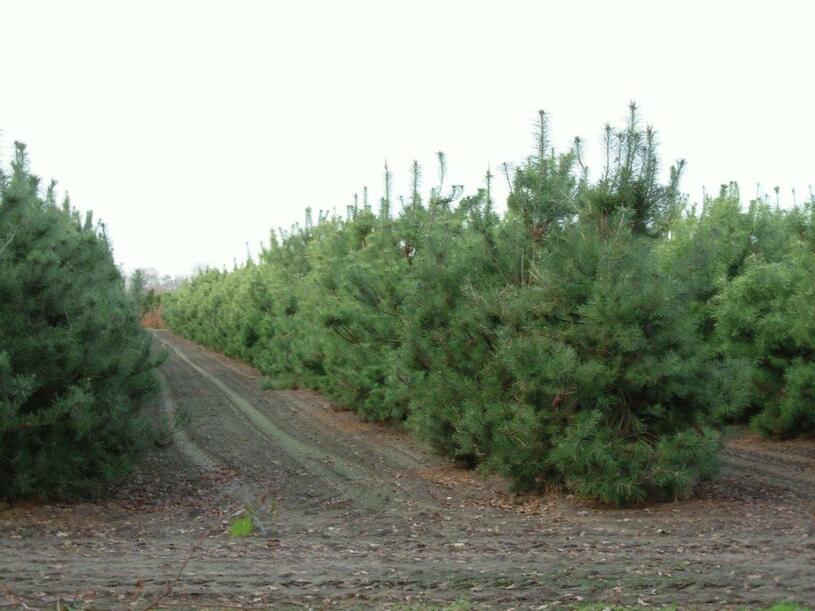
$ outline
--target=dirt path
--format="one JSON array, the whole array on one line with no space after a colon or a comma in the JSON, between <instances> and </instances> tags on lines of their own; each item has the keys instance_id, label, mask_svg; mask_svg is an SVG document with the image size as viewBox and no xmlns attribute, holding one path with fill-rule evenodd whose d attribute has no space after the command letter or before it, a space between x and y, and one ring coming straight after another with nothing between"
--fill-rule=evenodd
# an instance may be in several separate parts
<instances>
[{"instance_id":1,"label":"dirt path","mask_svg":"<svg viewBox=\"0 0 815 611\"><path fill-rule=\"evenodd\" d=\"M352 607L463 600L483 608L563 608L588 600L641 607L678 603L683 607L731 608L790 600L815 605L815 443L770 444L742 437L727 444L723 475L692 501L640 509L610 510L583 505L568 496L514 499L502 484L452 467L429 454L404 434L358 421L351 413L338 412L312 392L261 391L258 372L163 331L155 336L170 356L162 368L162 398L156 409L181 415L184 426L175 431L170 445L152 452L134 475L107 502L70 505L20 505L0 510L0 602L42 607L64 604L145 608L155 601L159 606ZM225 533L233 515L249 509L260 527L248 538L232 538Z\"/></svg>"}]
</instances>

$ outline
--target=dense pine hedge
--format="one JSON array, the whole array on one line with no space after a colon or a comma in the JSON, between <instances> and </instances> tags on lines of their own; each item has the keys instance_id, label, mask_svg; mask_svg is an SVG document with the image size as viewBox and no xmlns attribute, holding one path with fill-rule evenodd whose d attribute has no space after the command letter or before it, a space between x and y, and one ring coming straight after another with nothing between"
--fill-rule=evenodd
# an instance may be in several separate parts
<instances>
[{"instance_id":1,"label":"dense pine hedge","mask_svg":"<svg viewBox=\"0 0 815 611\"><path fill-rule=\"evenodd\" d=\"M324 216L272 239L259 258L229 272L207 270L164 299L166 321L175 332L257 365L272 385L313 387L369 419L402 421L444 455L510 476L519 487L532 488L558 482L587 497L618 504L683 496L716 471L719 422L750 420L761 433L792 436L815 430L812 285L813 202L786 212L760 200L743 209L734 185L704 202L701 210L688 207L678 188L683 164L673 166L668 184L661 184L654 132L640 126L635 107L623 129L605 129L606 165L597 181L588 180L579 140L564 154L553 153L542 113L536 153L510 173L511 191L505 216L494 213L489 172L484 187L468 197L444 184L445 165L441 154L439 182L425 201L419 193L419 167L413 167L413 186L395 219L388 170L385 193L375 214L366 199L349 207L346 218Z\"/></svg>"},{"instance_id":2,"label":"dense pine hedge","mask_svg":"<svg viewBox=\"0 0 815 611\"><path fill-rule=\"evenodd\" d=\"M90 215L83 222L67 200L61 206L56 203L53 184L42 198L37 178L30 173L24 147L18 144L10 175L0 171L0 499L34 495L65 498L96 491L102 483L113 480L129 470L135 453L149 438L149 426L138 409L153 389L152 362L149 352L149 336L139 328L135 304L126 292L124 282L113 260L103 226L94 223Z\"/></svg>"}]
</instances>

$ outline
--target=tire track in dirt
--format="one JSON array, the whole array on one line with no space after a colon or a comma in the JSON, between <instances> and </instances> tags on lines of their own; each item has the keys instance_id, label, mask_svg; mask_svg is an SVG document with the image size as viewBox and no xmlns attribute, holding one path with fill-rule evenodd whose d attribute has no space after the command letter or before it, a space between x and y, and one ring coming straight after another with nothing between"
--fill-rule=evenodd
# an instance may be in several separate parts
<instances>
[{"instance_id":1,"label":"tire track in dirt","mask_svg":"<svg viewBox=\"0 0 815 611\"><path fill-rule=\"evenodd\" d=\"M438 508L414 490L404 490L409 486L389 476L389 468L375 469L384 466L381 461L372 461L370 456L354 450L349 451L337 440L318 435L312 421L305 426L295 427L291 424L303 420L303 406L295 401L285 401L272 393L273 404L256 387L247 384L246 372L236 372L242 379L224 375L224 364L222 360L179 345L177 337L170 341L165 337L157 334L157 338L172 354L172 359L179 361L222 395L227 401L232 411L259 433L290 461L305 469L309 477L320 481L333 490L347 502L366 511L397 511L396 504L405 503L430 511ZM417 461L411 461L409 466L416 466Z\"/></svg>"},{"instance_id":2,"label":"tire track in dirt","mask_svg":"<svg viewBox=\"0 0 815 611\"><path fill-rule=\"evenodd\" d=\"M350 480L359 479L359 473L340 460L327 460L327 456L315 448L288 434L263 415L255 406L241 395L235 392L221 380L193 362L180 348L164 340L160 340L165 346L174 351L177 356L204 379L223 393L232 405L241 414L256 428L285 450L293 458L326 479L338 477Z\"/></svg>"},{"instance_id":3,"label":"tire track in dirt","mask_svg":"<svg viewBox=\"0 0 815 611\"><path fill-rule=\"evenodd\" d=\"M205 471L215 471L222 467L219 463L197 445L187 434L185 430L177 425L178 411L172 399L166 378L161 371L157 371L156 376L159 382L160 390L159 400L161 412L166 415L174 443L181 453L189 462Z\"/></svg>"},{"instance_id":4,"label":"tire track in dirt","mask_svg":"<svg viewBox=\"0 0 815 611\"><path fill-rule=\"evenodd\" d=\"M229 504L238 506L238 511L257 505L256 500L261 496L255 488L247 483L240 475L231 474L227 465L213 454L206 451L189 436L184 428L178 425L179 419L179 412L172 397L165 375L161 371L157 371L156 376L159 382L160 391L158 400L161 413L166 417L173 443L185 460L210 476L222 475L225 480L220 487L220 496ZM257 523L261 524L268 519L268 511L262 510L255 510Z\"/></svg>"},{"instance_id":5,"label":"tire track in dirt","mask_svg":"<svg viewBox=\"0 0 815 611\"><path fill-rule=\"evenodd\" d=\"M187 340L159 331L159 338L170 338L174 345L183 349L184 353L243 395L252 398L267 417L275 421L278 426L298 436L302 436L319 445L338 444L331 451L342 453L349 462L366 467L374 463L378 470L418 469L445 465L446 461L429 456L424 449L408 446L404 435L377 434L376 444L371 444L371 427L349 412L332 413L330 417L326 417L333 409L319 394L307 391L277 390L261 391L262 375L247 364L234 360ZM338 425L344 435L340 438L326 439ZM315 418L324 422L330 428L326 429L316 425Z\"/></svg>"},{"instance_id":6,"label":"tire track in dirt","mask_svg":"<svg viewBox=\"0 0 815 611\"><path fill-rule=\"evenodd\" d=\"M313 427L317 422L334 427L341 426L343 433L352 437L356 448L370 447L371 428L360 421L358 417L350 412L333 413L331 408L318 394L301 391L279 390L270 393L277 399L288 405L300 418L310 421ZM404 436L388 435L383 431L378 431L381 433L377 438L379 453L384 454L391 470L406 469L410 470L423 469L443 463L443 461L428 460L427 452L413 451L406 445ZM352 451L359 453L359 448Z\"/></svg>"},{"instance_id":7,"label":"tire track in dirt","mask_svg":"<svg viewBox=\"0 0 815 611\"><path fill-rule=\"evenodd\" d=\"M315 428L315 419L325 423L331 429L340 428L342 432L353 437L356 443L352 453L357 461L360 451L370 451L372 447L370 441L372 431L369 423L361 422L357 416L346 410L338 410L317 392L304 390L269 390L261 392L254 392L255 398L271 403L279 408L281 403L287 408L290 417L298 420L312 432ZM383 427L377 431L375 463L384 458L393 468L416 469L439 467L447 462L428 455L427 450L414 444L406 444L406 436ZM244 381L250 380L257 385L253 390L244 384L244 392L256 391L262 384L262 376L257 370L246 364L179 337L173 336L173 341L183 343L185 351L205 357L209 367L215 365L221 372L228 370Z\"/></svg>"},{"instance_id":8,"label":"tire track in dirt","mask_svg":"<svg viewBox=\"0 0 815 611\"><path fill-rule=\"evenodd\" d=\"M768 442L757 437L749 436L728 441L727 446L730 450L743 452L746 456L765 457L771 461L789 467L793 471L799 471L810 474L815 480L815 449L811 444L803 445L803 440L798 440L774 442Z\"/></svg>"},{"instance_id":9,"label":"tire track in dirt","mask_svg":"<svg viewBox=\"0 0 815 611\"><path fill-rule=\"evenodd\" d=\"M740 486L749 486L754 494L761 495L762 489L775 490L806 500L815 500L815 460L789 459L771 452L756 450L747 450L737 447L724 447L721 452L723 471L722 477L740 480Z\"/></svg>"},{"instance_id":10,"label":"tire track in dirt","mask_svg":"<svg viewBox=\"0 0 815 611\"><path fill-rule=\"evenodd\" d=\"M222 392L204 380L184 362L172 354L161 367L168 381L169 390L177 407L184 415L184 429L189 439L236 477L251 485L258 498L267 495L288 506L316 512L328 505L336 507L347 505L341 480L334 477L327 479L291 457L279 444L270 442L270 438L250 422L227 398Z\"/></svg>"}]
</instances>

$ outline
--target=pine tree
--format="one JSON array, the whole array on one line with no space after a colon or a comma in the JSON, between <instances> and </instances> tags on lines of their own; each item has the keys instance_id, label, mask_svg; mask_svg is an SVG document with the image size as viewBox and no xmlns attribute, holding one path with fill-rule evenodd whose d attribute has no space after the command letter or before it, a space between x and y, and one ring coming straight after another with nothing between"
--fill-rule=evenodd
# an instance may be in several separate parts
<instances>
[{"instance_id":1,"label":"pine tree","mask_svg":"<svg viewBox=\"0 0 815 611\"><path fill-rule=\"evenodd\" d=\"M136 305L126 293L124 281L115 265L102 226L94 224L90 213L83 224L67 199L62 208L56 205L52 187L42 199L38 194L39 180L30 173L24 145L18 144L10 178L0 181L0 308L0 497L13 498L34 494L50 497L68 497L90 492L128 471L137 452L149 438L147 422L139 408L154 389L149 336L139 328Z\"/></svg>"}]
</instances>

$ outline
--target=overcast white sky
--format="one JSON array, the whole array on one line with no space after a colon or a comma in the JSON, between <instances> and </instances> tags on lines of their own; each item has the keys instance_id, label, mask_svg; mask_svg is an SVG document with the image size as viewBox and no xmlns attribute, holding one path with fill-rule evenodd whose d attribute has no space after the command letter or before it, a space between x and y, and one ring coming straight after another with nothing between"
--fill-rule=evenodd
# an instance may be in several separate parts
<instances>
[{"instance_id":1,"label":"overcast white sky","mask_svg":"<svg viewBox=\"0 0 815 611\"><path fill-rule=\"evenodd\" d=\"M343 209L368 184L374 200L380 196L382 163L386 156L395 174L397 192L406 192L409 166L414 157L423 164L426 190L435 182L434 151L447 152L451 182L476 190L487 166L522 160L532 149L532 124L540 107L552 115L555 142L565 146L578 134L598 154L603 123L623 120L629 100L639 102L645 119L659 130L665 165L683 156L689 164L683 187L694 198L728 180L740 181L744 195L754 195L757 181L769 192L775 184L803 199L815 179L814 48L812 42L815 5L812 1L556 2L405 1L279 2L222 1L55 2L2 0L0 4L0 44L3 56L0 107L4 160L13 139L29 144L34 170L46 179L56 178L80 209L91 209L108 224L117 260L127 268L152 267L169 274L188 273L196 263L223 264L268 236L269 229L302 220L304 207Z\"/></svg>"}]
</instances>

